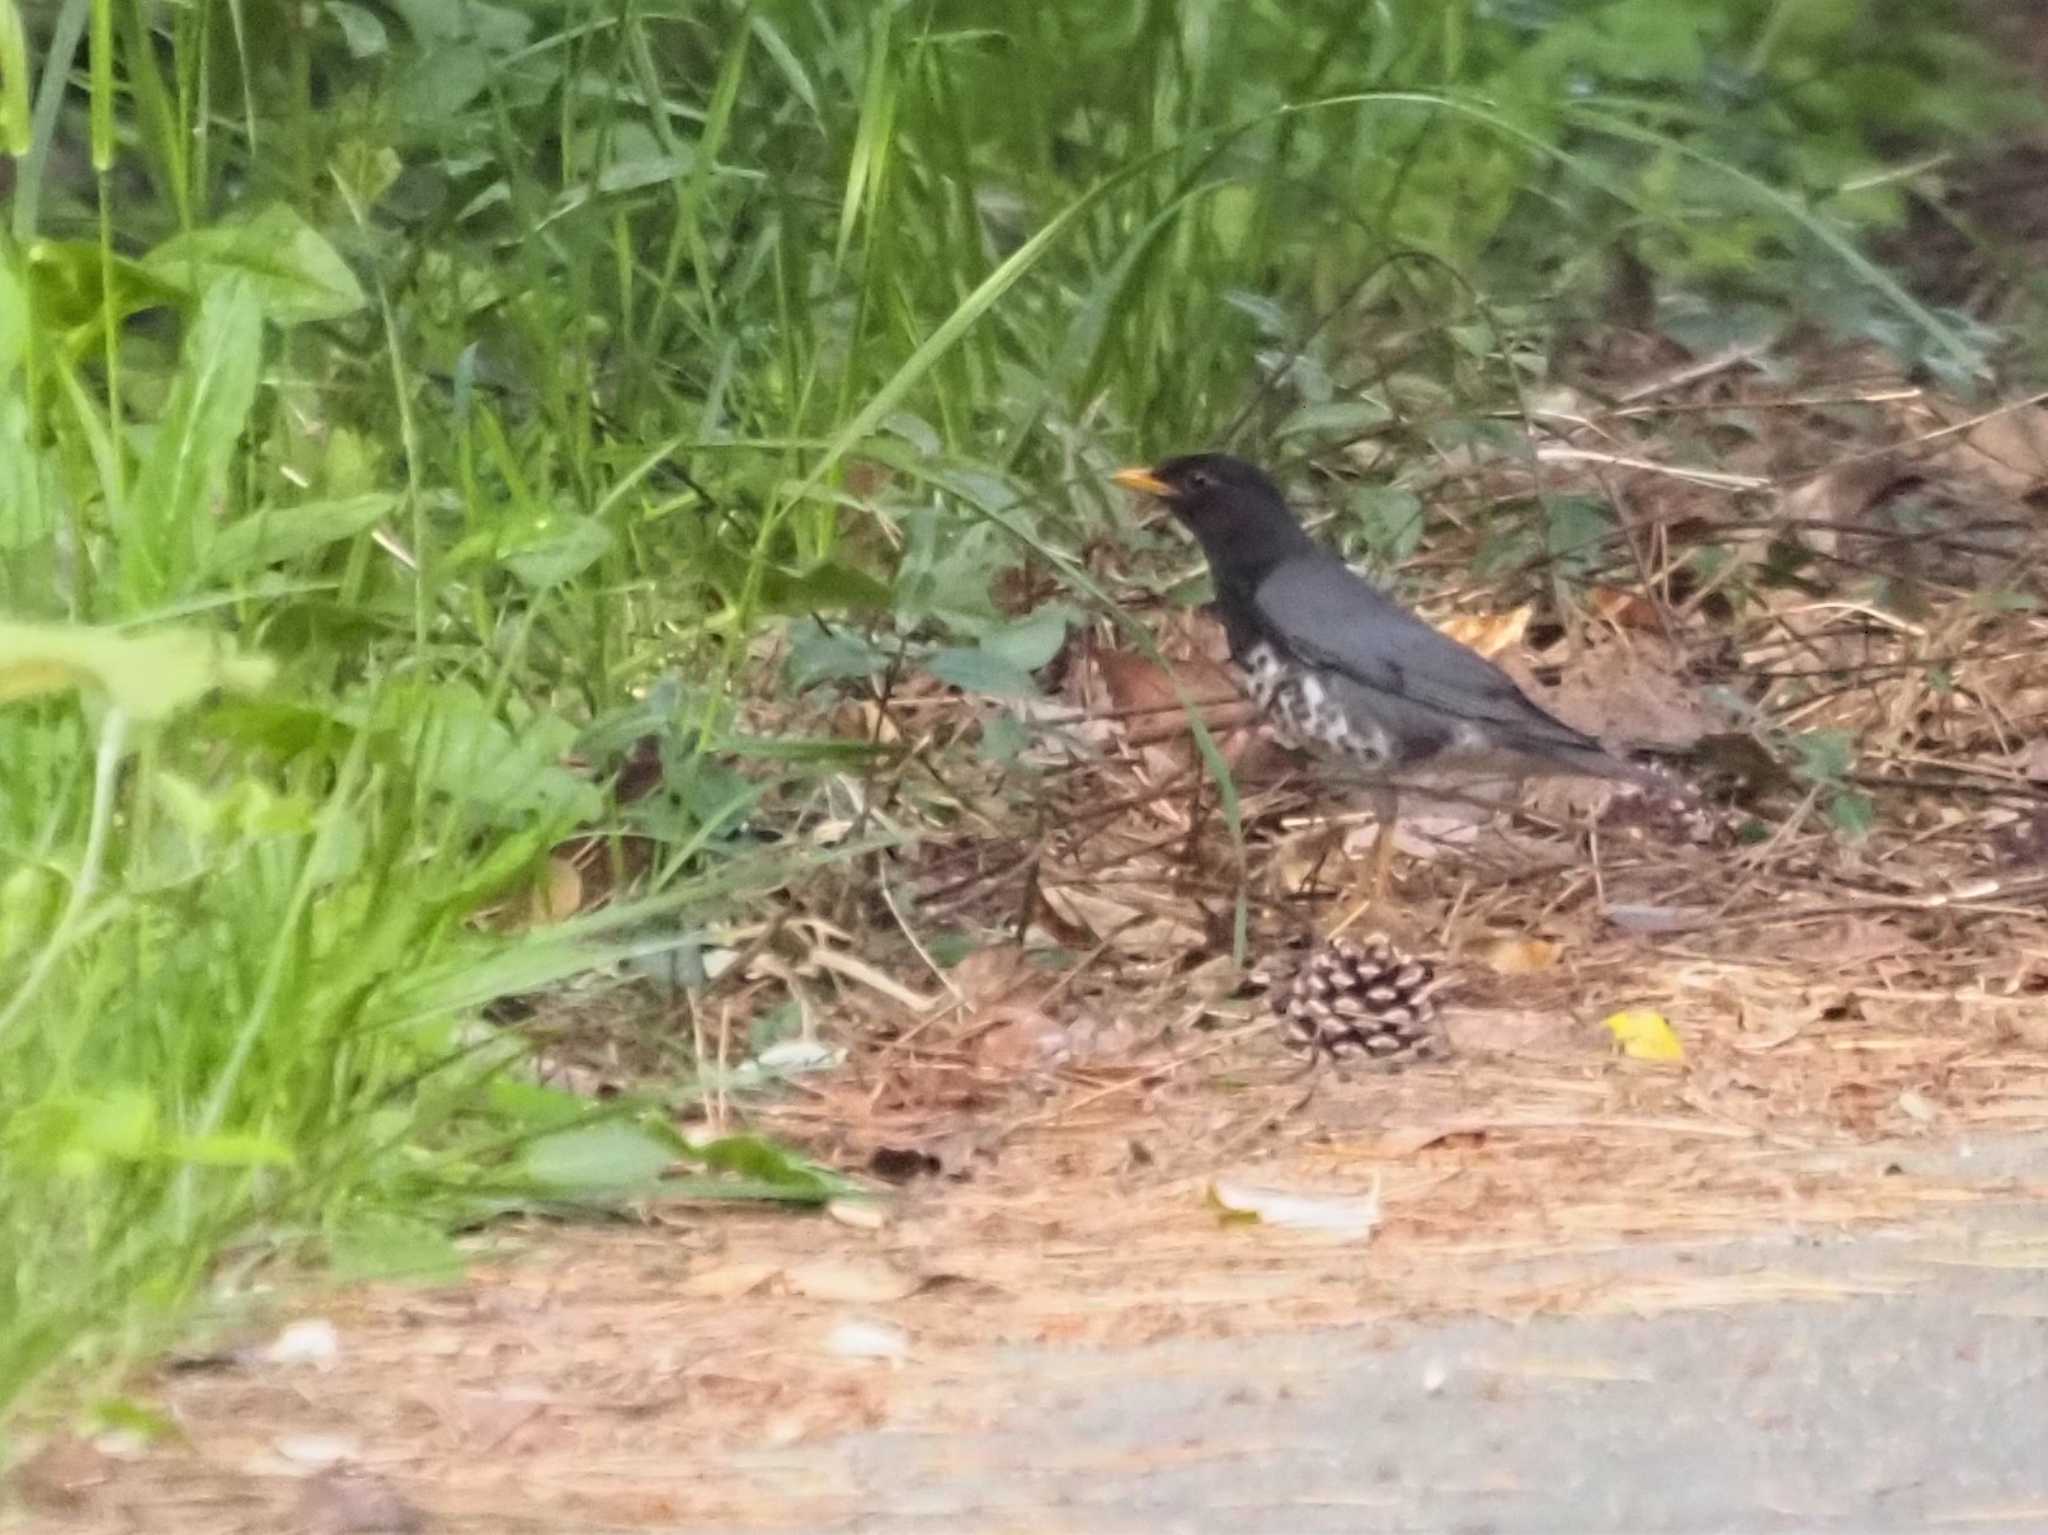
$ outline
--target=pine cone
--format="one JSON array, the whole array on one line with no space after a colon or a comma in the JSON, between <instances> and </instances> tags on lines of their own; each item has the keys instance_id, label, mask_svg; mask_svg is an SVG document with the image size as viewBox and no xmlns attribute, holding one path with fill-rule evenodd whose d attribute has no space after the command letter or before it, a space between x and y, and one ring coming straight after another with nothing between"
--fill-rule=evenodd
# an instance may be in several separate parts
<instances>
[{"instance_id":1,"label":"pine cone","mask_svg":"<svg viewBox=\"0 0 2048 1535\"><path fill-rule=\"evenodd\" d=\"M1430 994L1437 982L1430 962L1404 955L1383 935L1374 934L1360 940L1341 939L1314 947L1294 972L1272 988L1269 1000L1291 1048L1341 1061L1429 1060L1445 1054Z\"/></svg>"}]
</instances>

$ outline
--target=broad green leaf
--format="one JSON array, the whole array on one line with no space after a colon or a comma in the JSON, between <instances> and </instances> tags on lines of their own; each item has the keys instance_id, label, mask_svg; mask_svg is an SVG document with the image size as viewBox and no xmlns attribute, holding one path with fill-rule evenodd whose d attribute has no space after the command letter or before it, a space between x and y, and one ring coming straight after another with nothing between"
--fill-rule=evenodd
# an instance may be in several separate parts
<instances>
[{"instance_id":1,"label":"broad green leaf","mask_svg":"<svg viewBox=\"0 0 2048 1535\"><path fill-rule=\"evenodd\" d=\"M74 357L95 343L109 314L116 323L142 311L185 304L192 292L183 284L162 280L139 262L118 255L106 264L95 242L38 240L27 249L27 285L31 302L44 327L62 337L63 348Z\"/></svg>"},{"instance_id":2,"label":"broad green leaf","mask_svg":"<svg viewBox=\"0 0 2048 1535\"><path fill-rule=\"evenodd\" d=\"M895 435L909 444L921 459L937 458L943 450L943 443L939 433L926 420L909 411L899 410L890 414L879 423L880 430Z\"/></svg>"},{"instance_id":3,"label":"broad green leaf","mask_svg":"<svg viewBox=\"0 0 2048 1535\"><path fill-rule=\"evenodd\" d=\"M47 481L45 470L55 468L52 460L31 450L29 409L26 401L10 390L0 392L0 551L17 550L46 551L57 522L51 495L53 488Z\"/></svg>"},{"instance_id":4,"label":"broad green leaf","mask_svg":"<svg viewBox=\"0 0 2048 1535\"><path fill-rule=\"evenodd\" d=\"M815 121L822 122L817 92L796 53L768 19L755 13L750 19L754 34L794 92L807 108Z\"/></svg>"},{"instance_id":5,"label":"broad green leaf","mask_svg":"<svg viewBox=\"0 0 2048 1535\"><path fill-rule=\"evenodd\" d=\"M690 1149L710 1171L732 1174L785 1191L790 1197L824 1200L851 1189L851 1184L773 1142L755 1135L727 1136Z\"/></svg>"},{"instance_id":6,"label":"broad green leaf","mask_svg":"<svg viewBox=\"0 0 2048 1535\"><path fill-rule=\"evenodd\" d=\"M1064 644L1068 625L1074 614L1063 604L1049 604L1029 616L999 628L984 632L978 640L981 650L1024 671L1035 671L1051 662Z\"/></svg>"},{"instance_id":7,"label":"broad green leaf","mask_svg":"<svg viewBox=\"0 0 2048 1535\"><path fill-rule=\"evenodd\" d=\"M358 61L384 55L389 50L389 39L382 20L370 9L347 0L326 0L323 8L341 31L351 57Z\"/></svg>"},{"instance_id":8,"label":"broad green leaf","mask_svg":"<svg viewBox=\"0 0 2048 1535\"><path fill-rule=\"evenodd\" d=\"M345 199L355 208L367 208L376 203L396 184L405 169L403 158L390 145L351 138L335 147L329 162L329 173Z\"/></svg>"},{"instance_id":9,"label":"broad green leaf","mask_svg":"<svg viewBox=\"0 0 2048 1535\"><path fill-rule=\"evenodd\" d=\"M764 573L759 594L762 611L791 615L816 611L839 612L888 612L891 602L890 588L865 573L845 564L825 561L797 574L772 569Z\"/></svg>"},{"instance_id":10,"label":"broad green leaf","mask_svg":"<svg viewBox=\"0 0 2048 1535\"><path fill-rule=\"evenodd\" d=\"M1583 496L1563 496L1547 502L1545 519L1546 551L1554 568L1570 576L1582 578L1590 574L1602 563L1610 537L1616 532L1612 511L1603 501Z\"/></svg>"},{"instance_id":11,"label":"broad green leaf","mask_svg":"<svg viewBox=\"0 0 2048 1535\"><path fill-rule=\"evenodd\" d=\"M845 627L826 628L807 618L793 627L786 666L791 685L800 691L822 682L868 677L881 670L887 656L862 633Z\"/></svg>"},{"instance_id":12,"label":"broad green leaf","mask_svg":"<svg viewBox=\"0 0 2048 1535\"><path fill-rule=\"evenodd\" d=\"M652 1191L662 1173L679 1159L675 1146L628 1121L614 1118L538 1138L526 1148L522 1160L524 1173L536 1183L563 1194L596 1195Z\"/></svg>"},{"instance_id":13,"label":"broad green leaf","mask_svg":"<svg viewBox=\"0 0 2048 1535\"><path fill-rule=\"evenodd\" d=\"M47 935L62 905L63 882L59 874L46 866L21 862L0 883L0 964L29 951Z\"/></svg>"},{"instance_id":14,"label":"broad green leaf","mask_svg":"<svg viewBox=\"0 0 2048 1535\"><path fill-rule=\"evenodd\" d=\"M520 11L479 0L396 0L392 8L402 17L413 37L429 53L436 53L438 46L467 40L475 42L490 52L501 55L524 46L532 33L533 21Z\"/></svg>"},{"instance_id":15,"label":"broad green leaf","mask_svg":"<svg viewBox=\"0 0 2048 1535\"><path fill-rule=\"evenodd\" d=\"M591 1107L587 1099L560 1089L510 1076L495 1076L487 1088L489 1103L493 1110L522 1125L536 1129L557 1130L569 1128L588 1116Z\"/></svg>"},{"instance_id":16,"label":"broad green leaf","mask_svg":"<svg viewBox=\"0 0 2048 1535\"><path fill-rule=\"evenodd\" d=\"M427 141L471 106L488 89L494 73L493 59L485 49L473 43L459 42L436 46L430 54L417 54L397 77L390 95L392 117L406 128L413 143Z\"/></svg>"},{"instance_id":17,"label":"broad green leaf","mask_svg":"<svg viewBox=\"0 0 2048 1535\"><path fill-rule=\"evenodd\" d=\"M719 750L736 758L764 759L785 764L819 764L849 769L888 755L891 749L887 744L863 739L822 738L737 735L719 741ZM735 788L748 788L745 780L735 778Z\"/></svg>"},{"instance_id":18,"label":"broad green leaf","mask_svg":"<svg viewBox=\"0 0 2048 1535\"><path fill-rule=\"evenodd\" d=\"M587 821L601 813L603 799L595 785L560 766L558 745L534 733L519 736L488 710L479 695L457 684L393 687L381 698L376 717L379 728L393 731L412 745L412 768L425 784L498 824L522 824L536 820Z\"/></svg>"},{"instance_id":19,"label":"broad green leaf","mask_svg":"<svg viewBox=\"0 0 2048 1535\"><path fill-rule=\"evenodd\" d=\"M597 519L580 516L565 516L551 519L534 529L513 548L501 547L501 562L531 589L544 590L572 580L603 558L616 542L610 530Z\"/></svg>"},{"instance_id":20,"label":"broad green leaf","mask_svg":"<svg viewBox=\"0 0 2048 1535\"><path fill-rule=\"evenodd\" d=\"M1304 406L1291 413L1279 427L1275 435L1282 438L1298 435L1340 439L1359 435L1392 420L1392 411L1382 400L1366 398L1336 400Z\"/></svg>"},{"instance_id":21,"label":"broad green leaf","mask_svg":"<svg viewBox=\"0 0 2048 1535\"><path fill-rule=\"evenodd\" d=\"M363 1210L344 1221L328 1238L328 1265L333 1275L342 1281L401 1280L430 1283L451 1283L462 1279L467 1265L463 1255L440 1227L423 1220L389 1212Z\"/></svg>"},{"instance_id":22,"label":"broad green leaf","mask_svg":"<svg viewBox=\"0 0 2048 1535\"><path fill-rule=\"evenodd\" d=\"M597 180L597 191L612 194L634 191L647 186L667 184L688 173L690 167L685 161L668 155L652 154L628 159L615 159L607 163Z\"/></svg>"},{"instance_id":23,"label":"broad green leaf","mask_svg":"<svg viewBox=\"0 0 2048 1535\"><path fill-rule=\"evenodd\" d=\"M30 115L30 84L25 30L17 0L0 0L0 152L18 159L29 154L32 147Z\"/></svg>"},{"instance_id":24,"label":"broad green leaf","mask_svg":"<svg viewBox=\"0 0 2048 1535\"><path fill-rule=\"evenodd\" d=\"M238 1132L229 1131L186 1137L173 1137L164 1144L163 1154L174 1161L197 1165L220 1167L288 1167L296 1165L296 1157L290 1146L274 1137L257 1132Z\"/></svg>"},{"instance_id":25,"label":"broad green leaf","mask_svg":"<svg viewBox=\"0 0 2048 1535\"><path fill-rule=\"evenodd\" d=\"M226 699L193 716L194 729L216 739L250 746L285 758L309 751L320 751L336 757L344 756L361 725L332 710L278 697ZM372 756L388 762L398 762L395 739L382 756L373 750Z\"/></svg>"},{"instance_id":26,"label":"broad green leaf","mask_svg":"<svg viewBox=\"0 0 2048 1535\"><path fill-rule=\"evenodd\" d=\"M1848 731L1834 729L1801 732L1790 737L1788 743L1798 758L1796 770L1808 778L1828 782L1837 782L1848 772L1856 757L1856 740Z\"/></svg>"},{"instance_id":27,"label":"broad green leaf","mask_svg":"<svg viewBox=\"0 0 2048 1535\"><path fill-rule=\"evenodd\" d=\"M136 1159L149 1154L155 1142L159 1124L157 1103L152 1096L138 1088L125 1088L81 1101L77 1133L78 1143L94 1152L125 1159Z\"/></svg>"},{"instance_id":28,"label":"broad green leaf","mask_svg":"<svg viewBox=\"0 0 2048 1535\"><path fill-rule=\"evenodd\" d=\"M123 590L133 610L143 610L185 590L203 567L216 520L216 500L224 488L227 470L255 394L261 354L261 310L253 287L242 277L231 277L208 288L197 321L187 339L169 404L129 500L128 535L122 542Z\"/></svg>"},{"instance_id":29,"label":"broad green leaf","mask_svg":"<svg viewBox=\"0 0 2048 1535\"><path fill-rule=\"evenodd\" d=\"M189 628L131 632L76 626L0 623L0 703L80 687L94 687L139 721L163 720L218 687L251 692L267 685L276 667L267 657L240 654L223 637Z\"/></svg>"},{"instance_id":30,"label":"broad green leaf","mask_svg":"<svg viewBox=\"0 0 2048 1535\"><path fill-rule=\"evenodd\" d=\"M365 296L354 274L329 242L288 205L274 204L249 219L215 225L173 237L146 256L143 267L161 280L198 293L231 274L246 276L268 318L281 325L336 319L361 309Z\"/></svg>"},{"instance_id":31,"label":"broad green leaf","mask_svg":"<svg viewBox=\"0 0 2048 1535\"><path fill-rule=\"evenodd\" d=\"M159 1409L127 1397L101 1397L91 1403L88 1419L95 1434L112 1431L144 1444L172 1443L184 1441L185 1436L176 1419Z\"/></svg>"},{"instance_id":32,"label":"broad green leaf","mask_svg":"<svg viewBox=\"0 0 2048 1535\"><path fill-rule=\"evenodd\" d=\"M1413 555L1420 544L1424 525L1424 508L1419 498L1407 489L1363 483L1352 492L1351 501L1353 513L1358 518L1367 548L1376 560L1387 566L1399 565Z\"/></svg>"},{"instance_id":33,"label":"broad green leaf","mask_svg":"<svg viewBox=\"0 0 2048 1535\"><path fill-rule=\"evenodd\" d=\"M1599 9L1589 34L1600 38L1600 47L1590 51L1602 68L1619 78L1658 82L1664 85L1696 88L1706 67L1698 19L1684 7L1671 5L1670 0L1622 0Z\"/></svg>"},{"instance_id":34,"label":"broad green leaf","mask_svg":"<svg viewBox=\"0 0 2048 1535\"><path fill-rule=\"evenodd\" d=\"M990 598L990 574L1008 561L1009 552L996 526L985 522L963 530L956 519L927 506L902 519L908 542L899 564L894 605L899 621L908 624L932 618L952 632L977 634L1006 622Z\"/></svg>"},{"instance_id":35,"label":"broad green leaf","mask_svg":"<svg viewBox=\"0 0 2048 1535\"><path fill-rule=\"evenodd\" d=\"M159 1118L155 1100L139 1088L116 1088L98 1095L54 1094L25 1104L0 1131L0 1146L29 1166L68 1176L91 1176L109 1161L138 1162L148 1157L156 1147Z\"/></svg>"},{"instance_id":36,"label":"broad green leaf","mask_svg":"<svg viewBox=\"0 0 2048 1535\"><path fill-rule=\"evenodd\" d=\"M979 744L980 754L985 760L1002 765L1014 764L1033 741L1033 734L1024 722L1008 714L996 714L984 721Z\"/></svg>"},{"instance_id":37,"label":"broad green leaf","mask_svg":"<svg viewBox=\"0 0 2048 1535\"><path fill-rule=\"evenodd\" d=\"M26 290L19 270L11 259L0 261L0 387L10 384L16 370L23 365L27 355L29 315ZM0 5L7 5L10 0L0 0Z\"/></svg>"},{"instance_id":38,"label":"broad green leaf","mask_svg":"<svg viewBox=\"0 0 2048 1535\"><path fill-rule=\"evenodd\" d=\"M215 534L207 550L205 572L212 577L230 577L289 560L358 535L389 515L397 506L400 498L390 493L374 493L334 500L311 502L284 508L270 507L225 526Z\"/></svg>"},{"instance_id":39,"label":"broad green leaf","mask_svg":"<svg viewBox=\"0 0 2048 1535\"><path fill-rule=\"evenodd\" d=\"M445 1012L479 1008L499 998L534 992L576 975L589 973L645 949L645 944L626 948L550 939L532 939L514 946L497 946L407 974L393 981L389 997L395 1011L408 1016L424 1017Z\"/></svg>"},{"instance_id":40,"label":"broad green leaf","mask_svg":"<svg viewBox=\"0 0 2048 1535\"><path fill-rule=\"evenodd\" d=\"M926 669L935 677L966 692L996 697L1027 698L1039 696L1040 690L1031 673L999 655L977 647L945 647L926 659Z\"/></svg>"},{"instance_id":41,"label":"broad green leaf","mask_svg":"<svg viewBox=\"0 0 2048 1535\"><path fill-rule=\"evenodd\" d=\"M1871 797L1860 792L1845 790L1828 796L1826 811L1829 821L1849 841L1860 841L1869 835L1876 822L1876 806Z\"/></svg>"}]
</instances>

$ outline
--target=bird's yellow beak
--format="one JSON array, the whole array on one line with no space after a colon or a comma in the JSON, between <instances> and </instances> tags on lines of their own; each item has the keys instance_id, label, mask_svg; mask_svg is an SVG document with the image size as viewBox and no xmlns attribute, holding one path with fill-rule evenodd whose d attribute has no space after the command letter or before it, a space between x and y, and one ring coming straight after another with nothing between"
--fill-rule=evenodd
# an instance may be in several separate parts
<instances>
[{"instance_id":1,"label":"bird's yellow beak","mask_svg":"<svg viewBox=\"0 0 2048 1535\"><path fill-rule=\"evenodd\" d=\"M1118 470L1110 476L1112 482L1124 488L1163 499L1170 499L1174 493L1172 487L1162 480L1152 470L1141 467L1131 467Z\"/></svg>"}]
</instances>

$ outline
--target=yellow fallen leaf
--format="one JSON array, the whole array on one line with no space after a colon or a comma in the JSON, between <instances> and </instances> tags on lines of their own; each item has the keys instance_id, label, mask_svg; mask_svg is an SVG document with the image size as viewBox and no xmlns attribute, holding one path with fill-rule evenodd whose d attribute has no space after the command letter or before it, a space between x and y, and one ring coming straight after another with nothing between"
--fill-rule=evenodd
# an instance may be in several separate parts
<instances>
[{"instance_id":1,"label":"yellow fallen leaf","mask_svg":"<svg viewBox=\"0 0 2048 1535\"><path fill-rule=\"evenodd\" d=\"M1526 604L1503 613L1453 615L1438 625L1439 631L1491 660L1522 640L1533 614L1533 605Z\"/></svg>"},{"instance_id":2,"label":"yellow fallen leaf","mask_svg":"<svg viewBox=\"0 0 2048 1535\"><path fill-rule=\"evenodd\" d=\"M1604 1019L1604 1025L1619 1043L1624 1054L1637 1059L1664 1062L1678 1062L1684 1060L1684 1046L1669 1023L1660 1013L1650 1010L1623 1010Z\"/></svg>"}]
</instances>

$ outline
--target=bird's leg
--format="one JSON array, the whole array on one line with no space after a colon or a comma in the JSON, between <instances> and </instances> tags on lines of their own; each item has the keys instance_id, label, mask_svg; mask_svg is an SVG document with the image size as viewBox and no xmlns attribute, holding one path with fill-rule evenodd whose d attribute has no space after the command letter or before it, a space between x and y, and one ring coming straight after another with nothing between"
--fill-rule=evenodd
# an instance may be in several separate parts
<instances>
[{"instance_id":1,"label":"bird's leg","mask_svg":"<svg viewBox=\"0 0 2048 1535\"><path fill-rule=\"evenodd\" d=\"M1398 791L1388 785L1374 788L1373 796L1377 828L1370 873L1363 898L1331 930L1330 937L1334 939L1381 904L1387 893L1395 845L1395 831L1398 815Z\"/></svg>"}]
</instances>

